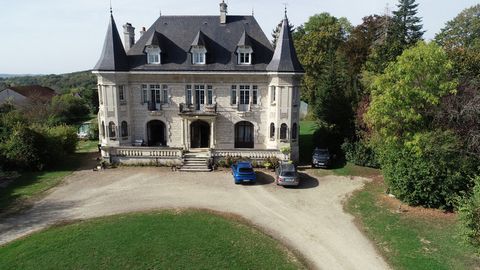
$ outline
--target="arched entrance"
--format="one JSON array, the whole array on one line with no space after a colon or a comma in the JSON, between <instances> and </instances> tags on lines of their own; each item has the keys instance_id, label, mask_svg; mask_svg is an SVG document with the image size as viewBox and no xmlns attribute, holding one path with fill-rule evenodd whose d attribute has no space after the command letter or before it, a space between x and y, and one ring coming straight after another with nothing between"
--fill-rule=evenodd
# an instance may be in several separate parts
<instances>
[{"instance_id":1,"label":"arched entrance","mask_svg":"<svg viewBox=\"0 0 480 270\"><path fill-rule=\"evenodd\" d=\"M149 146L166 146L166 142L165 137L166 139L165 130L166 130L165 125L162 121L158 120L152 120L147 123L148 147Z\"/></svg>"},{"instance_id":2,"label":"arched entrance","mask_svg":"<svg viewBox=\"0 0 480 270\"><path fill-rule=\"evenodd\" d=\"M254 126L251 122L243 121L236 124L235 125L235 148L254 148Z\"/></svg>"},{"instance_id":3,"label":"arched entrance","mask_svg":"<svg viewBox=\"0 0 480 270\"><path fill-rule=\"evenodd\" d=\"M209 148L210 146L210 124L204 121L198 120L191 124L191 148Z\"/></svg>"}]
</instances>

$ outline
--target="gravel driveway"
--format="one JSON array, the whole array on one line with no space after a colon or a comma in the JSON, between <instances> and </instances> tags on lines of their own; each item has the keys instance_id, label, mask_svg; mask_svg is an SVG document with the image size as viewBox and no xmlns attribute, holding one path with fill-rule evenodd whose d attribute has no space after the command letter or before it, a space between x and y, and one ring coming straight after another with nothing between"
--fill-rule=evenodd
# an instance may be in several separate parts
<instances>
[{"instance_id":1,"label":"gravel driveway","mask_svg":"<svg viewBox=\"0 0 480 270\"><path fill-rule=\"evenodd\" d=\"M330 176L315 178L303 174L305 180L299 188L285 188L276 186L270 173L259 172L259 184L246 186L235 186L229 171L210 173L187 173L173 172L164 168L122 168L100 172L79 171L68 177L62 185L54 189L31 209L20 215L0 220L0 245L60 221L75 219L82 219L128 212L164 208L204 208L241 215L262 229L301 253L309 262L311 266L320 269L390 269L371 244L354 225L352 216L342 210L342 200L353 191L363 186L365 179Z\"/></svg>"}]
</instances>

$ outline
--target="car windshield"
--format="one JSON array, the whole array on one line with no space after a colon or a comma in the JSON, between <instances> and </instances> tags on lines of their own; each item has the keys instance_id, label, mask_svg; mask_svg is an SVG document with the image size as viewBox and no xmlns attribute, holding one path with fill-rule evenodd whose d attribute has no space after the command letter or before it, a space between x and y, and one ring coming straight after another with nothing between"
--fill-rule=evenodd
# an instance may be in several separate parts
<instances>
[{"instance_id":1,"label":"car windshield","mask_svg":"<svg viewBox=\"0 0 480 270\"><path fill-rule=\"evenodd\" d=\"M296 175L296 173L292 171L286 171L282 173L282 176L289 177L295 177Z\"/></svg>"},{"instance_id":2,"label":"car windshield","mask_svg":"<svg viewBox=\"0 0 480 270\"><path fill-rule=\"evenodd\" d=\"M314 154L316 155L320 155L324 156L329 155L329 151L324 149L317 149L319 150L315 150Z\"/></svg>"},{"instance_id":3,"label":"car windshield","mask_svg":"<svg viewBox=\"0 0 480 270\"><path fill-rule=\"evenodd\" d=\"M242 173L249 173L253 172L253 169L251 168L239 168L239 172Z\"/></svg>"}]
</instances>

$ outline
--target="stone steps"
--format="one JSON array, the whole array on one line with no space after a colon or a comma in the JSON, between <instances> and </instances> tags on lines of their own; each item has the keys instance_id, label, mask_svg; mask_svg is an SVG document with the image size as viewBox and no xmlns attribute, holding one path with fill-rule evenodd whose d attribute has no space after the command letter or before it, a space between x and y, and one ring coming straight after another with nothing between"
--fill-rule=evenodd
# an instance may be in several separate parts
<instances>
[{"instance_id":1,"label":"stone steps","mask_svg":"<svg viewBox=\"0 0 480 270\"><path fill-rule=\"evenodd\" d=\"M184 163L182 167L180 169L181 172L210 172L211 170L208 166L208 160L209 158L208 153L200 152L196 152L198 153L188 153L184 154L183 159L184 157Z\"/></svg>"}]
</instances>

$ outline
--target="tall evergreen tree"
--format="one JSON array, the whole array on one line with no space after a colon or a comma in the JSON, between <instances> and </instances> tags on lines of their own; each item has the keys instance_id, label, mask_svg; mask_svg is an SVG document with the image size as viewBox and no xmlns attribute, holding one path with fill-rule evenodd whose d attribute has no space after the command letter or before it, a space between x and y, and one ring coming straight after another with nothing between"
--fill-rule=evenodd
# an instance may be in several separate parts
<instances>
[{"instance_id":1,"label":"tall evergreen tree","mask_svg":"<svg viewBox=\"0 0 480 270\"><path fill-rule=\"evenodd\" d=\"M394 26L393 30L394 38L398 38L398 40L402 46L403 50L410 46L415 44L423 38L424 31L422 31L423 25L421 24L422 20L420 17L416 16L418 12L418 5L415 0L399 0L399 3L397 4L398 10L393 12L394 15L393 20Z\"/></svg>"}]
</instances>

